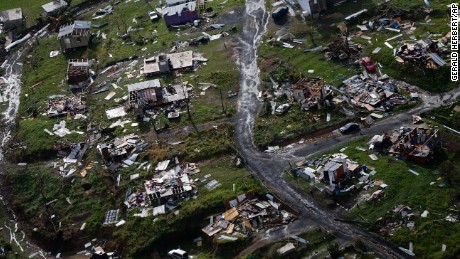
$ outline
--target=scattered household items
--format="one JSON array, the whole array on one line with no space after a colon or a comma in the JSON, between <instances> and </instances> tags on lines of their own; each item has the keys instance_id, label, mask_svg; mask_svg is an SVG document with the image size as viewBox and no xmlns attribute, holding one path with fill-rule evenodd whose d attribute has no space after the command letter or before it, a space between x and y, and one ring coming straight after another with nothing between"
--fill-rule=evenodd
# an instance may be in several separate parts
<instances>
[{"instance_id":1,"label":"scattered household items","mask_svg":"<svg viewBox=\"0 0 460 259\"><path fill-rule=\"evenodd\" d=\"M78 21L78 20L71 24L63 26L59 29L58 37L62 51L65 51L81 47L85 47L89 45L91 34L90 35L91 22L85 21Z\"/></svg>"},{"instance_id":2,"label":"scattered household items","mask_svg":"<svg viewBox=\"0 0 460 259\"><path fill-rule=\"evenodd\" d=\"M101 143L96 146L102 156L106 164L110 166L110 169L114 170L120 166L128 167L135 163L140 153L149 145L146 143L136 135L130 134L119 138L115 138L113 141L106 143Z\"/></svg>"}]
</instances>

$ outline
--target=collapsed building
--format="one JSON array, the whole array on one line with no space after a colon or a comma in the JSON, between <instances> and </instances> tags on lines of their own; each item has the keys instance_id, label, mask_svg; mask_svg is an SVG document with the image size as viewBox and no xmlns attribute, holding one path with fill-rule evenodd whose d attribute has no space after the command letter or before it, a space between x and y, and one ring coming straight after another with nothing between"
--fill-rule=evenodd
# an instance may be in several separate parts
<instances>
[{"instance_id":1,"label":"collapsed building","mask_svg":"<svg viewBox=\"0 0 460 259\"><path fill-rule=\"evenodd\" d=\"M149 145L146 143L136 135L131 134L118 138L116 138L112 141L108 143L101 143L96 146L102 156L106 165L109 165L111 170L114 170L121 166L128 167L134 164L139 156L139 153Z\"/></svg>"},{"instance_id":2,"label":"collapsed building","mask_svg":"<svg viewBox=\"0 0 460 259\"><path fill-rule=\"evenodd\" d=\"M73 96L57 95L53 95L48 97L47 117L54 117L61 116L69 114L83 113L87 111L87 107L82 100L81 96Z\"/></svg>"},{"instance_id":3,"label":"collapsed building","mask_svg":"<svg viewBox=\"0 0 460 259\"><path fill-rule=\"evenodd\" d=\"M74 23L63 26L59 29L58 37L62 52L65 51L81 47L85 47L89 45L90 40L91 36L90 30L91 26L91 22L87 21L74 21Z\"/></svg>"},{"instance_id":4,"label":"collapsed building","mask_svg":"<svg viewBox=\"0 0 460 259\"><path fill-rule=\"evenodd\" d=\"M411 130L403 131L401 133L398 137L389 150L389 154L395 155L401 157L406 158L418 163L423 164L429 163L433 158L435 150L438 146L440 142L438 135L438 130L428 127L419 126Z\"/></svg>"},{"instance_id":5,"label":"collapsed building","mask_svg":"<svg viewBox=\"0 0 460 259\"><path fill-rule=\"evenodd\" d=\"M158 173L149 180L144 181L143 187L132 188L128 188L125 197L125 204L128 209L136 207L141 209L141 213L134 216L146 217L152 214L155 216L166 213L166 209L171 210L176 209L179 201L196 194L196 188L193 181L188 177L200 171L196 164L190 163L185 164L185 166L179 165L178 159L176 157L176 165L167 170L171 160L161 161L155 169ZM138 178L138 174L131 176L132 179ZM143 162L140 167L150 163L147 162Z\"/></svg>"},{"instance_id":6,"label":"collapsed building","mask_svg":"<svg viewBox=\"0 0 460 259\"><path fill-rule=\"evenodd\" d=\"M276 201L273 196L267 194L265 200L255 194L242 194L226 203L227 210L221 214L210 216L209 223L206 227L202 228L202 232L209 238L214 238L233 241L238 239L239 236L249 234L252 232L264 229L276 227L290 223L296 219L295 213L288 207Z\"/></svg>"},{"instance_id":7,"label":"collapsed building","mask_svg":"<svg viewBox=\"0 0 460 259\"><path fill-rule=\"evenodd\" d=\"M70 85L78 87L78 88L81 87L81 84L89 79L90 75L89 68L90 70L90 64L87 59L72 59L68 61L67 76L67 81Z\"/></svg>"},{"instance_id":8,"label":"collapsed building","mask_svg":"<svg viewBox=\"0 0 460 259\"><path fill-rule=\"evenodd\" d=\"M143 73L147 76L151 76L163 73L168 73L175 70L185 70L193 68L193 51L186 51L184 52L166 54L162 53L156 56L144 59L144 69Z\"/></svg>"},{"instance_id":9,"label":"collapsed building","mask_svg":"<svg viewBox=\"0 0 460 259\"><path fill-rule=\"evenodd\" d=\"M323 101L332 99L333 95L332 89L327 85L319 78L303 78L296 83L293 88L293 96L296 101L300 103L302 110L306 111L319 109L323 108Z\"/></svg>"},{"instance_id":10,"label":"collapsed building","mask_svg":"<svg viewBox=\"0 0 460 259\"><path fill-rule=\"evenodd\" d=\"M421 39L414 43L406 42L401 46L397 52L396 60L401 63L407 61L426 68L435 69L440 66L446 66L447 62L442 59L440 55L449 53L447 45L447 38L450 38L450 32L446 37L433 41L427 38Z\"/></svg>"},{"instance_id":11,"label":"collapsed building","mask_svg":"<svg viewBox=\"0 0 460 259\"><path fill-rule=\"evenodd\" d=\"M172 169L164 172L156 176L150 180L145 181L144 184L146 192L146 196L150 205L157 206L163 205L168 202L171 204L176 201L190 196L195 188L194 184L189 178L188 174L184 173L180 166L177 166Z\"/></svg>"},{"instance_id":12,"label":"collapsed building","mask_svg":"<svg viewBox=\"0 0 460 259\"><path fill-rule=\"evenodd\" d=\"M399 93L399 89L394 81L388 78L367 78L363 78L358 75L356 75L344 81L341 87L349 101L354 106L364 108L370 111L378 110L382 111L386 111L395 105L403 104L407 102Z\"/></svg>"}]
</instances>

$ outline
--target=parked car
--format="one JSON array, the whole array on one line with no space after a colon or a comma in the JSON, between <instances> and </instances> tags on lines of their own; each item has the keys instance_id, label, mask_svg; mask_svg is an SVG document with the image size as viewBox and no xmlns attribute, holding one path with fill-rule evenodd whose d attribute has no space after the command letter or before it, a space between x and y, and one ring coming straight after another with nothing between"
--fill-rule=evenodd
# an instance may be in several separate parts
<instances>
[{"instance_id":1,"label":"parked car","mask_svg":"<svg viewBox=\"0 0 460 259\"><path fill-rule=\"evenodd\" d=\"M149 17L151 21L156 21L160 19L160 18L157 12L153 11L152 11L150 12L149 13Z\"/></svg>"},{"instance_id":2,"label":"parked car","mask_svg":"<svg viewBox=\"0 0 460 259\"><path fill-rule=\"evenodd\" d=\"M186 251L179 249L175 249L170 251L169 250L168 255L169 257L175 259L188 259L189 257Z\"/></svg>"},{"instance_id":3,"label":"parked car","mask_svg":"<svg viewBox=\"0 0 460 259\"><path fill-rule=\"evenodd\" d=\"M363 57L361 60L361 64L364 66L367 71L371 72L375 71L375 66L372 62L371 58L367 57Z\"/></svg>"},{"instance_id":4,"label":"parked car","mask_svg":"<svg viewBox=\"0 0 460 259\"><path fill-rule=\"evenodd\" d=\"M343 134L355 131L360 129L360 128L359 124L355 123L349 123L345 125L338 130Z\"/></svg>"},{"instance_id":5,"label":"parked car","mask_svg":"<svg viewBox=\"0 0 460 259\"><path fill-rule=\"evenodd\" d=\"M279 115L283 115L284 114L290 109L290 105L288 104L283 104L279 106L278 106L275 111L275 114Z\"/></svg>"},{"instance_id":6,"label":"parked car","mask_svg":"<svg viewBox=\"0 0 460 259\"><path fill-rule=\"evenodd\" d=\"M288 12L289 10L287 6L282 6L284 7L280 7L276 9L276 10L272 12L272 18L276 20L283 18Z\"/></svg>"}]
</instances>

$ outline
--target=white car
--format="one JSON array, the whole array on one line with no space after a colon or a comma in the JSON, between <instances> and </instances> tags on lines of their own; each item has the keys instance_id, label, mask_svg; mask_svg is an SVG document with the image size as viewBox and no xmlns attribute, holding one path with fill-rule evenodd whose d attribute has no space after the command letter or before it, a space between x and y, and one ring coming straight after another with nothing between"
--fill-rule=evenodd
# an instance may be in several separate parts
<instances>
[{"instance_id":1,"label":"white car","mask_svg":"<svg viewBox=\"0 0 460 259\"><path fill-rule=\"evenodd\" d=\"M285 113L290 109L290 105L288 104L283 104L279 106L278 106L275 111L275 114L279 115L283 115Z\"/></svg>"},{"instance_id":2,"label":"white car","mask_svg":"<svg viewBox=\"0 0 460 259\"><path fill-rule=\"evenodd\" d=\"M149 11L149 16L151 21L154 21L159 20L160 17L159 16L157 12L153 11L151 11L150 13Z\"/></svg>"},{"instance_id":3,"label":"white car","mask_svg":"<svg viewBox=\"0 0 460 259\"><path fill-rule=\"evenodd\" d=\"M186 251L179 249L175 249L168 252L168 256L173 259L188 259L189 257Z\"/></svg>"}]
</instances>

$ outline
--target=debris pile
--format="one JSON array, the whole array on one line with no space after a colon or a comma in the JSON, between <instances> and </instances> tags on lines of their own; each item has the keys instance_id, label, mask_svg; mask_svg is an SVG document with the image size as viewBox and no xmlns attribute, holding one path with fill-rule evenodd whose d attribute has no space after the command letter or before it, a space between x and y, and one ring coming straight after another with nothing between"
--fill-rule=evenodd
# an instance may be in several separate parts
<instances>
[{"instance_id":1,"label":"debris pile","mask_svg":"<svg viewBox=\"0 0 460 259\"><path fill-rule=\"evenodd\" d=\"M192 179L190 181L188 174L183 171L180 165L176 165L171 169L167 171L162 171L161 173L157 174L150 180L144 182L145 191L147 195L146 197L150 205L157 206L163 205L167 203L171 204L178 201L183 199L189 197L196 192L196 189ZM165 170L169 163L169 159L162 164L160 162L161 169Z\"/></svg>"},{"instance_id":2,"label":"debris pile","mask_svg":"<svg viewBox=\"0 0 460 259\"><path fill-rule=\"evenodd\" d=\"M333 98L333 94L332 90L330 86L325 84L321 78L303 78L297 82L293 88L293 96L296 101L300 102L301 108L306 111L312 110L323 109L323 103L326 103Z\"/></svg>"},{"instance_id":3,"label":"debris pile","mask_svg":"<svg viewBox=\"0 0 460 259\"><path fill-rule=\"evenodd\" d=\"M267 194L267 199L262 199L252 194L243 194L228 202L229 209L223 213L209 218L209 224L201 230L201 231L209 237L217 237L217 239L234 241L241 237L260 230L279 226L287 224L295 220L296 216L284 209L282 204L276 202L272 196Z\"/></svg>"},{"instance_id":4,"label":"debris pile","mask_svg":"<svg viewBox=\"0 0 460 259\"><path fill-rule=\"evenodd\" d=\"M447 39L450 38L450 32L446 37L433 41L427 38L421 39L414 43L410 42L406 42L401 46L397 52L396 60L401 63L407 61L426 68L435 69L439 66L446 66L447 64L445 60L441 58L442 54L448 53Z\"/></svg>"},{"instance_id":5,"label":"debris pile","mask_svg":"<svg viewBox=\"0 0 460 259\"><path fill-rule=\"evenodd\" d=\"M357 44L353 42L349 38L345 37L339 37L333 41L326 46L322 51L325 52L325 56L327 60L335 59L344 60L357 57L361 52L363 47L359 44Z\"/></svg>"},{"instance_id":6,"label":"debris pile","mask_svg":"<svg viewBox=\"0 0 460 259\"><path fill-rule=\"evenodd\" d=\"M364 78L358 75L356 75L344 81L341 88L345 93L346 97L349 98L349 103L354 106L364 108L370 111L378 110L381 111L387 111L395 105L403 104L407 102L399 93L398 85L392 80L387 77L383 76L380 78Z\"/></svg>"},{"instance_id":7,"label":"debris pile","mask_svg":"<svg viewBox=\"0 0 460 259\"><path fill-rule=\"evenodd\" d=\"M84 113L86 112L87 108L85 104L82 100L81 96L72 96L58 95L54 95L49 97L48 101L47 116L51 118L51 117L55 117L63 115L71 114Z\"/></svg>"},{"instance_id":8,"label":"debris pile","mask_svg":"<svg viewBox=\"0 0 460 259\"><path fill-rule=\"evenodd\" d=\"M113 170L121 166L128 167L135 164L140 152L141 152L149 145L146 143L136 135L130 134L131 135L124 136L120 138L117 138L112 141L108 143L103 143L96 145L105 162L109 167Z\"/></svg>"}]
</instances>

